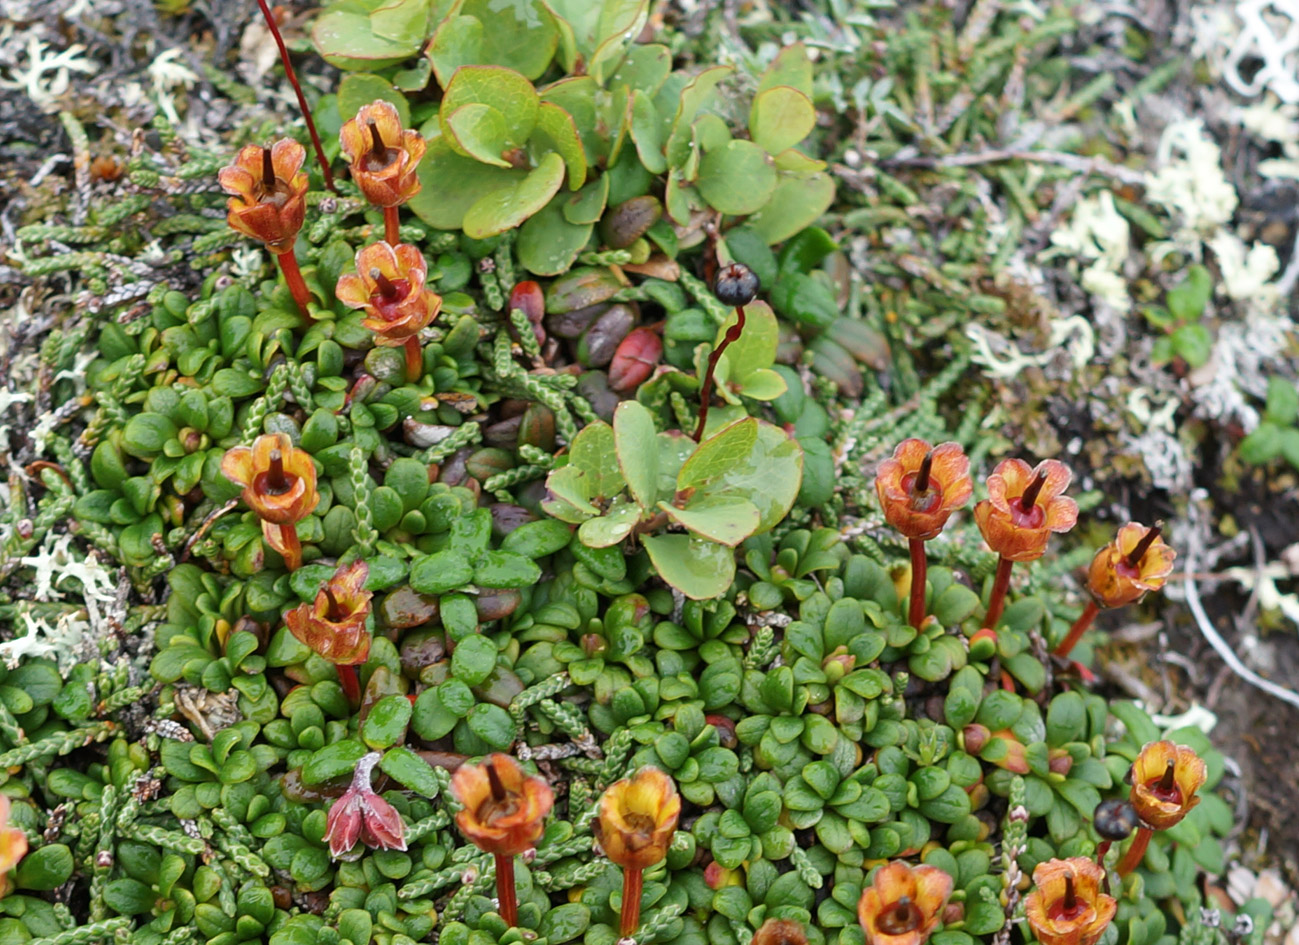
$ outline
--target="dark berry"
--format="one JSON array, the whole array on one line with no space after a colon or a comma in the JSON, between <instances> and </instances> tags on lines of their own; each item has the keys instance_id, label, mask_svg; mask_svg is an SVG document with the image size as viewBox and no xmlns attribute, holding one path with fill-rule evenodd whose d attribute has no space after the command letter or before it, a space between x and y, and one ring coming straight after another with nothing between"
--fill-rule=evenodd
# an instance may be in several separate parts
<instances>
[{"instance_id":1,"label":"dark berry","mask_svg":"<svg viewBox=\"0 0 1299 945\"><path fill-rule=\"evenodd\" d=\"M1128 801L1121 799L1104 800L1097 808L1094 817L1094 825L1098 834L1104 839L1117 842L1127 838L1139 824L1139 818L1135 810Z\"/></svg>"},{"instance_id":2,"label":"dark berry","mask_svg":"<svg viewBox=\"0 0 1299 945\"><path fill-rule=\"evenodd\" d=\"M714 281L713 290L717 298L724 304L730 306L743 306L753 301L760 287L759 279L750 268L740 263L733 262L720 269Z\"/></svg>"}]
</instances>

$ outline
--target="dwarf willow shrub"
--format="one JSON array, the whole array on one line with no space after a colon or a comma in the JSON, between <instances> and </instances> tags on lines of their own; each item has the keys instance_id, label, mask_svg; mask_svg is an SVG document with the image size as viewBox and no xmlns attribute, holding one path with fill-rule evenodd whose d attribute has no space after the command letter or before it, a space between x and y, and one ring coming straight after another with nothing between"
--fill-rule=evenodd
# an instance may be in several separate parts
<instances>
[{"instance_id":1,"label":"dwarf willow shrub","mask_svg":"<svg viewBox=\"0 0 1299 945\"><path fill-rule=\"evenodd\" d=\"M906 550L886 540L846 540L835 526L845 510L879 521L854 470L837 470L830 444L847 432L839 410L882 404L873 373L891 363L878 327L845 313L822 266L837 246L815 222L833 199L833 181L817 158L811 60L794 44L754 78L723 65L675 68L674 46L640 41L647 2L343 0L321 11L312 34L322 56L347 72L316 112L327 132L379 99L429 142L402 217L369 207L349 181L334 195L312 186L285 282L229 249L239 239L200 222L169 227L167 249L207 273L193 294L143 287L145 304L63 324L41 349L55 403L85 395L76 425L42 433L55 462L34 468L31 519L18 485L6 517L5 568L79 582L103 639L86 639L82 609L22 598L4 607L27 624L0 676L0 763L11 808L2 852L24 848L0 901L0 941L169 943L615 945L624 919L620 868L592 849L601 793L646 765L669 774L683 806L665 857L645 868L634 942L747 945L767 919L790 919L812 944L863 945L857 905L885 860L923 861L951 879L934 945L998 944L1021 933L1028 874L1055 858L1120 855L1092 820L1102 800L1128 796L1124 778L1143 745L1163 737L1196 750L1207 767L1198 807L1154 836L1140 868L1110 890L1119 902L1104 945L1164 945L1218 934L1194 921L1200 873L1222 873L1232 810L1217 793L1225 763L1196 728L1162 732L1138 706L1094 693L1047 655L1073 617L1056 588L1011 596L995 632L984 629L996 559L963 532L931 545L919 625L908 619ZM543 775L555 797L534 852L514 862L517 926L508 928L493 897L496 861L457 829L450 770L489 752L510 753ZM438 314L414 345L386 346L335 290L358 254L391 226L423 259ZM294 504L294 549L247 504L245 489L280 491L260 466L232 482L222 460L263 439L313 469L314 501ZM79 258L92 291L106 290L112 256L145 251L123 220L148 223L149 201L91 207ZM228 155L142 155L127 179L190 211L220 204L167 182L215 174ZM713 358L737 315L710 291L709 269L730 259L747 265L761 286L739 338ZM934 404L956 373L938 378L886 440L942 427ZM122 570L124 605L101 587L64 532ZM349 621L348 655L327 651L288 623ZM709 360L718 386L704 437L692 438ZM339 842L345 799L364 805Z\"/></svg>"}]
</instances>

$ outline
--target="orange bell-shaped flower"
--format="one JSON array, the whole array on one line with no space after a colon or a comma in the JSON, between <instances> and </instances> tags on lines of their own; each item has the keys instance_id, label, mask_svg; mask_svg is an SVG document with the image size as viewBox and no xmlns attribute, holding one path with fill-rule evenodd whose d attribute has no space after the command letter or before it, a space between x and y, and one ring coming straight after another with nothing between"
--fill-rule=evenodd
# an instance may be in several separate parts
<instances>
[{"instance_id":1,"label":"orange bell-shaped flower","mask_svg":"<svg viewBox=\"0 0 1299 945\"><path fill-rule=\"evenodd\" d=\"M953 880L945 871L929 865L912 867L901 861L893 861L881 866L859 900L858 916L864 932L867 945L922 945L934 930L953 888Z\"/></svg>"},{"instance_id":2,"label":"orange bell-shaped flower","mask_svg":"<svg viewBox=\"0 0 1299 945\"><path fill-rule=\"evenodd\" d=\"M1149 528L1136 523L1127 523L1120 529L1115 540L1099 550L1092 560L1088 574L1088 589L1098 606L1105 608L1115 608L1139 601L1147 592L1161 589L1172 570L1176 552L1162 540L1160 525Z\"/></svg>"},{"instance_id":3,"label":"orange bell-shaped flower","mask_svg":"<svg viewBox=\"0 0 1299 945\"><path fill-rule=\"evenodd\" d=\"M1096 945L1117 911L1117 901L1100 890L1105 875L1103 868L1089 858L1074 857L1065 860L1055 859L1038 864L1033 873L1035 888L1026 898L1026 916L1033 933L1041 945Z\"/></svg>"},{"instance_id":4,"label":"orange bell-shaped flower","mask_svg":"<svg viewBox=\"0 0 1299 945\"><path fill-rule=\"evenodd\" d=\"M359 560L339 569L318 591L312 603L303 603L284 614L284 621L293 636L326 660L337 665L357 665L365 662L369 654L372 639L365 626L371 611L372 592L364 587L368 574L368 566L364 561Z\"/></svg>"},{"instance_id":5,"label":"orange bell-shaped flower","mask_svg":"<svg viewBox=\"0 0 1299 945\"><path fill-rule=\"evenodd\" d=\"M969 461L960 445L952 441L935 447L920 438L910 438L899 444L891 457L880 463L875 478L876 491L887 522L909 539L930 540L940 533L953 512L964 506L972 495L973 487L969 472Z\"/></svg>"},{"instance_id":6,"label":"orange bell-shaped flower","mask_svg":"<svg viewBox=\"0 0 1299 945\"><path fill-rule=\"evenodd\" d=\"M644 870L665 858L679 819L681 804L673 779L655 767L643 767L633 778L620 780L609 787L602 796L593 829L600 846L610 860L626 869Z\"/></svg>"},{"instance_id":7,"label":"orange bell-shaped flower","mask_svg":"<svg viewBox=\"0 0 1299 945\"><path fill-rule=\"evenodd\" d=\"M451 791L464 807L456 816L456 823L463 835L484 851L503 856L516 856L534 847L544 832L544 822L553 807L554 795L548 783L541 776L528 776L514 758L498 753L489 756L480 764L463 764L456 771L451 780Z\"/></svg>"},{"instance_id":8,"label":"orange bell-shaped flower","mask_svg":"<svg viewBox=\"0 0 1299 945\"><path fill-rule=\"evenodd\" d=\"M1180 822L1201 800L1196 793L1206 780L1207 774L1205 762L1189 747L1177 745L1170 741L1163 740L1145 744L1132 766L1130 800L1139 817L1152 828L1161 830L1169 828Z\"/></svg>"},{"instance_id":9,"label":"orange bell-shaped flower","mask_svg":"<svg viewBox=\"0 0 1299 945\"><path fill-rule=\"evenodd\" d=\"M336 297L350 308L363 309L365 313L364 326L375 332L376 344L397 348L416 335L435 318L440 309L441 297L426 287L427 265L420 251L407 243L391 246L384 241L363 248L356 255L356 272L340 276L336 288Z\"/></svg>"},{"instance_id":10,"label":"orange bell-shaped flower","mask_svg":"<svg viewBox=\"0 0 1299 945\"><path fill-rule=\"evenodd\" d=\"M416 175L416 167L426 151L427 143L421 135L412 130L404 130L397 109L387 101L378 100L360 108L355 118L345 123L340 130L340 146L349 163L352 176L368 201L376 206L385 208L399 206L420 191L421 185Z\"/></svg>"},{"instance_id":11,"label":"orange bell-shaped flower","mask_svg":"<svg viewBox=\"0 0 1299 945\"><path fill-rule=\"evenodd\" d=\"M241 149L234 163L221 169L218 175L219 184L229 195L227 221L232 228L263 243L276 255L289 253L305 219L305 198L308 187L308 176L301 169L305 156L305 149L294 140L286 138L275 142L271 149L250 145Z\"/></svg>"},{"instance_id":12,"label":"orange bell-shaped flower","mask_svg":"<svg viewBox=\"0 0 1299 945\"><path fill-rule=\"evenodd\" d=\"M28 850L28 843L25 833L20 829L8 825L11 808L9 798L0 794L0 896L5 890L5 882L4 875L16 866Z\"/></svg>"},{"instance_id":13,"label":"orange bell-shaped flower","mask_svg":"<svg viewBox=\"0 0 1299 945\"><path fill-rule=\"evenodd\" d=\"M1059 461L1046 460L1033 469L1020 459L1009 459L1001 462L987 480L989 498L976 504L974 514L976 522L987 544L1004 559L1017 562L1034 560L1044 555L1051 532L1065 532L1073 527L1077 519L1077 506L1074 500L1062 495L1072 479L1071 471Z\"/></svg>"},{"instance_id":14,"label":"orange bell-shaped flower","mask_svg":"<svg viewBox=\"0 0 1299 945\"><path fill-rule=\"evenodd\" d=\"M313 511L319 502L315 467L310 454L293 446L288 435L283 432L258 436L252 447L233 447L226 452L221 463L222 472L231 481L243 487L241 499L262 521L263 534L268 544L283 555L292 571L301 564L301 549L294 526Z\"/></svg>"}]
</instances>

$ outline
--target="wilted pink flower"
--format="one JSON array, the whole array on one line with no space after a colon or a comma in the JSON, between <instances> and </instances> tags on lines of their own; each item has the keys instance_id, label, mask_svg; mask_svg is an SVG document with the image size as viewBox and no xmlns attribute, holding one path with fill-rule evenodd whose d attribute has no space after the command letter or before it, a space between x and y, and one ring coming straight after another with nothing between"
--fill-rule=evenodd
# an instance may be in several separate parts
<instances>
[{"instance_id":1,"label":"wilted pink flower","mask_svg":"<svg viewBox=\"0 0 1299 945\"><path fill-rule=\"evenodd\" d=\"M329 842L331 854L339 860L360 841L370 848L405 850L404 823L398 811L372 790L370 781L373 769L382 757L379 752L370 752L359 761L350 787L332 806L327 817L327 828L323 838Z\"/></svg>"}]
</instances>

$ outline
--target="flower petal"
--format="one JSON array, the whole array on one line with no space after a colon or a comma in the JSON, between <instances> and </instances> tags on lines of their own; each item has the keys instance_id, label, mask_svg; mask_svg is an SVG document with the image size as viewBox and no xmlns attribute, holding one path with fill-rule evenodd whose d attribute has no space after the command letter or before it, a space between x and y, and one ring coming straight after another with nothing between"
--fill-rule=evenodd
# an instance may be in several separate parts
<instances>
[{"instance_id":1,"label":"flower petal","mask_svg":"<svg viewBox=\"0 0 1299 945\"><path fill-rule=\"evenodd\" d=\"M247 447L233 447L226 452L222 458L221 465L221 471L230 481L246 488L250 485L256 472L254 461L253 451Z\"/></svg>"}]
</instances>

